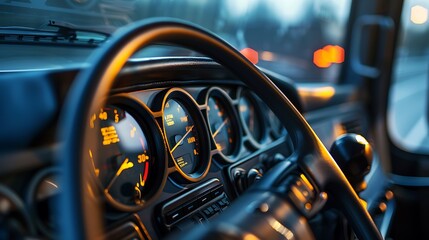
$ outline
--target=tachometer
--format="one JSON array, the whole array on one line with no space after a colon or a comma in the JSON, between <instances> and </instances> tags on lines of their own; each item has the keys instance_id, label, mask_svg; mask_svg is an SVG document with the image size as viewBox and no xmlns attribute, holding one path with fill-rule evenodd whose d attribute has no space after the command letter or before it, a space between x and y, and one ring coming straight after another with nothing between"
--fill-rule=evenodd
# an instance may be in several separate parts
<instances>
[{"instance_id":1,"label":"tachometer","mask_svg":"<svg viewBox=\"0 0 429 240\"><path fill-rule=\"evenodd\" d=\"M217 149L225 156L232 156L237 153L238 147L240 143L239 134L239 130L236 116L231 105L231 101L223 91L217 88L213 88L208 92L207 107L207 117L212 136L215 142Z\"/></svg>"},{"instance_id":2,"label":"tachometer","mask_svg":"<svg viewBox=\"0 0 429 240\"><path fill-rule=\"evenodd\" d=\"M127 106L136 113L140 111L140 114L132 114L123 108L116 105L108 105L100 109L99 114L94 114L90 122L90 127L94 129L98 140L96 144L92 143L88 150L87 155L91 162L95 175L100 181L102 190L110 203L122 210L135 210L140 208L154 193L158 191L159 184L162 182L165 162L165 150L160 132L158 137L155 136L157 127L154 119L152 119L147 112L145 117L141 116L144 111L143 106L138 104L134 103L134 107L142 108L137 112L134 108ZM129 105L133 101L128 101Z\"/></svg>"},{"instance_id":3,"label":"tachometer","mask_svg":"<svg viewBox=\"0 0 429 240\"><path fill-rule=\"evenodd\" d=\"M169 150L177 170L185 179L192 181L197 181L204 177L210 165L209 148L208 133L200 111L194 100L185 91L178 89L174 89L169 91L163 102L163 120L164 132Z\"/></svg>"}]
</instances>

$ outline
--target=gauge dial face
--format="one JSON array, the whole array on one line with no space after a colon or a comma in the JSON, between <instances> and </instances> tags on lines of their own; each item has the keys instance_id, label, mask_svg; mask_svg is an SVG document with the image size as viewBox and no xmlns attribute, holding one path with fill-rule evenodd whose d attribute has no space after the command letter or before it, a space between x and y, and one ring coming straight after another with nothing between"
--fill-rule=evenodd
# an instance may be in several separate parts
<instances>
[{"instance_id":1,"label":"gauge dial face","mask_svg":"<svg viewBox=\"0 0 429 240\"><path fill-rule=\"evenodd\" d=\"M99 138L98 151L93 151L93 149L89 149L88 154L93 165L95 174L100 180L104 193L109 200L128 206L138 206L144 203L145 194L148 190L148 182L154 157L148 147L148 143L146 135L134 117L127 112L120 108L112 106L107 106L99 111L98 116L94 115L100 120L100 124L98 132Z\"/></svg>"},{"instance_id":2,"label":"gauge dial face","mask_svg":"<svg viewBox=\"0 0 429 240\"><path fill-rule=\"evenodd\" d=\"M177 100L173 99L169 99L164 106L164 114L163 118L164 124L164 129L170 152L176 164L184 174L189 175L197 171L198 167L200 164L200 142L198 131L193 118L189 111L185 107L184 105Z\"/></svg>"},{"instance_id":3,"label":"gauge dial face","mask_svg":"<svg viewBox=\"0 0 429 240\"><path fill-rule=\"evenodd\" d=\"M207 113L209 125L211 130L212 136L214 138L217 149L227 156L233 154L236 141L236 135L233 129L232 120L233 119L224 102L216 96L210 96L208 99Z\"/></svg>"},{"instance_id":4,"label":"gauge dial face","mask_svg":"<svg viewBox=\"0 0 429 240\"><path fill-rule=\"evenodd\" d=\"M262 136L262 123L260 117L259 119L257 108L254 103L248 96L249 95L242 95L239 101L239 112L247 128L254 139L258 141L261 140Z\"/></svg>"}]
</instances>

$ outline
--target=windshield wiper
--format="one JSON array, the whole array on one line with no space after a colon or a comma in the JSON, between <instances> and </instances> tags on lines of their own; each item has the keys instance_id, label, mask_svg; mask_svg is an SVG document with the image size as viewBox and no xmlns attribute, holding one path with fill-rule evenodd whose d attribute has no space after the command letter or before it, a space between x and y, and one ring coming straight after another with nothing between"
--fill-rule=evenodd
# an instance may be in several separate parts
<instances>
[{"instance_id":1,"label":"windshield wiper","mask_svg":"<svg viewBox=\"0 0 429 240\"><path fill-rule=\"evenodd\" d=\"M68 23L50 20L47 26L56 28L56 30L50 30L33 28L12 26L10 27L0 27L0 43L27 44L59 45L86 47L96 47L105 41L110 36L114 29L103 28L104 31L93 29L95 28L78 26Z\"/></svg>"}]
</instances>

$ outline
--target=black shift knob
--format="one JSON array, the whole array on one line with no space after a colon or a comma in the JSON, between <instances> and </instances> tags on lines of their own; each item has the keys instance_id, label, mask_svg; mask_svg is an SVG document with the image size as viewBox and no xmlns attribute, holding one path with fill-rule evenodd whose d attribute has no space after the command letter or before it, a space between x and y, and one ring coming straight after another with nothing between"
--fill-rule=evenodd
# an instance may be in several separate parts
<instances>
[{"instance_id":1,"label":"black shift knob","mask_svg":"<svg viewBox=\"0 0 429 240\"><path fill-rule=\"evenodd\" d=\"M356 134L344 134L336 139L332 146L331 145L330 153L341 169L356 192L360 192L366 188L366 183L364 180L365 175L369 173L371 166L373 158L372 148L368 142L363 136Z\"/></svg>"}]
</instances>

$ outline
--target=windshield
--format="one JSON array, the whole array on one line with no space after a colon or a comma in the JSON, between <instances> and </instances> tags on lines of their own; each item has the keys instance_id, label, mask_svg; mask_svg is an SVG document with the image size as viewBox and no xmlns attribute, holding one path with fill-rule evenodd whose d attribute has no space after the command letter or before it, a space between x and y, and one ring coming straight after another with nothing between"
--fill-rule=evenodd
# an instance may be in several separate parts
<instances>
[{"instance_id":1,"label":"windshield","mask_svg":"<svg viewBox=\"0 0 429 240\"><path fill-rule=\"evenodd\" d=\"M231 44L257 65L290 77L298 81L325 81L334 82L338 77L340 67L346 56L343 46L347 23L351 5L351 0L302 0L298 1L286 0L158 0L68 0L61 1L51 0L29 0L27 1L10 1L0 4L1 25L40 28L45 26L51 20L66 22L79 26L91 27L98 30L106 28L114 29L138 20L153 17L172 17L186 20L202 26L214 32ZM159 56L167 56L177 54L172 50L167 49L154 51Z\"/></svg>"}]
</instances>

